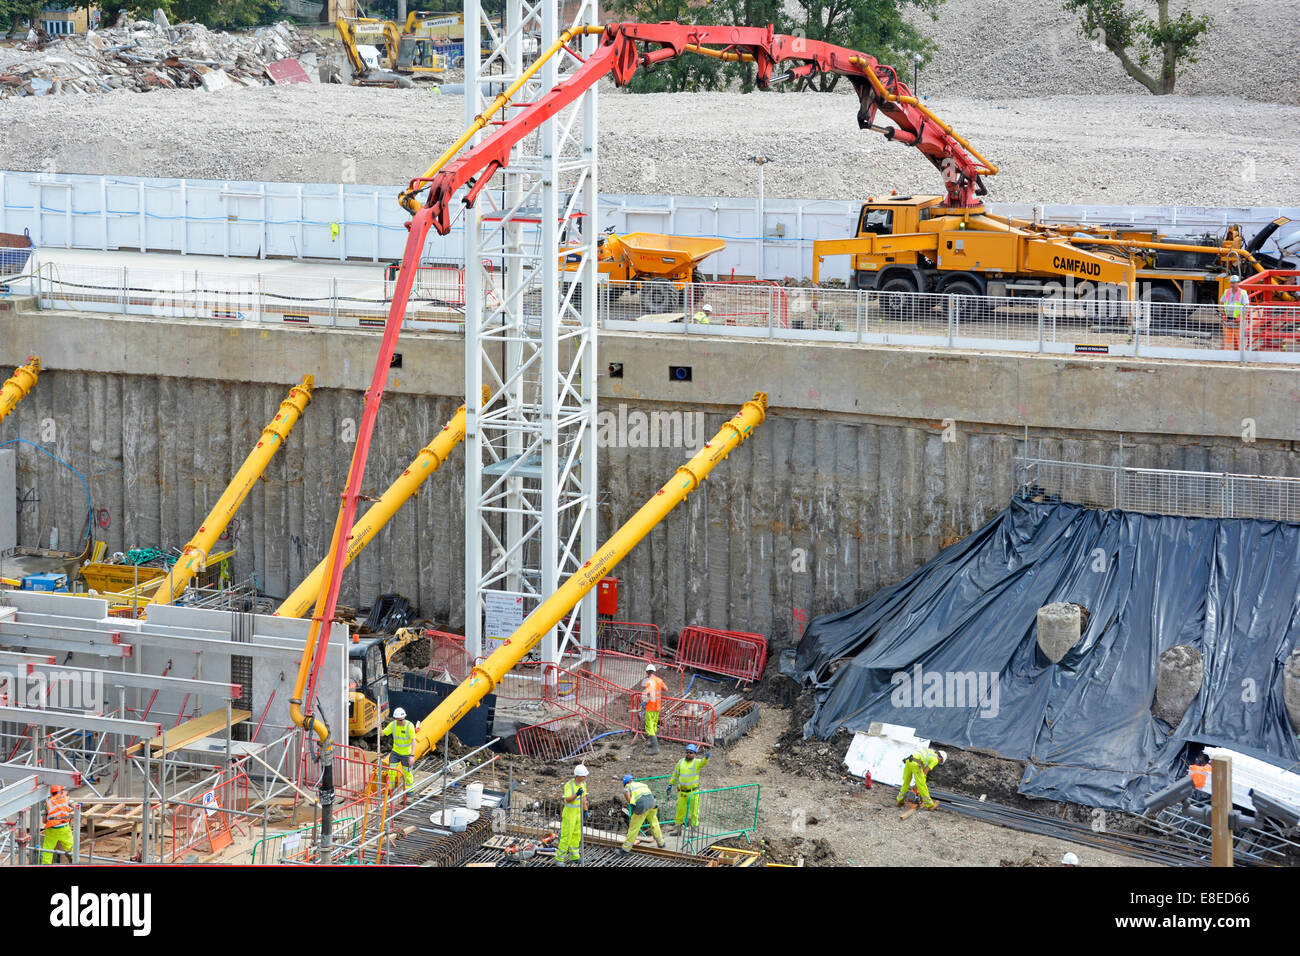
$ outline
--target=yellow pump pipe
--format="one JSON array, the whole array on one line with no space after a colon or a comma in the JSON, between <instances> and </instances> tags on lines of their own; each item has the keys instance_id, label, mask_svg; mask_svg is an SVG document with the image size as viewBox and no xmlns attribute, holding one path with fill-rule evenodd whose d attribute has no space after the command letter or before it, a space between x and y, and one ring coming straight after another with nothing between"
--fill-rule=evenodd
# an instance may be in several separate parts
<instances>
[{"instance_id":1,"label":"yellow pump pipe","mask_svg":"<svg viewBox=\"0 0 1300 956\"><path fill-rule=\"evenodd\" d=\"M300 385L291 388L288 398L281 403L280 409L265 429L255 447L241 466L194 536L183 550L181 556L149 600L153 604L168 604L183 592L191 579L205 566L207 558L231 519L286 438L310 401L314 383L313 376L305 375Z\"/></svg>"},{"instance_id":2,"label":"yellow pump pipe","mask_svg":"<svg viewBox=\"0 0 1300 956\"><path fill-rule=\"evenodd\" d=\"M35 386L41 367L40 359L35 356L30 356L26 365L18 366L13 374L0 389L0 420L4 419L13 409L31 390Z\"/></svg>"},{"instance_id":3,"label":"yellow pump pipe","mask_svg":"<svg viewBox=\"0 0 1300 956\"><path fill-rule=\"evenodd\" d=\"M582 566L553 595L536 608L502 646L472 670L469 676L421 723L414 742L415 760L431 750L472 706L476 706L531 649L607 574L719 464L764 421L768 395L759 391L687 464L679 467L673 477Z\"/></svg>"},{"instance_id":4,"label":"yellow pump pipe","mask_svg":"<svg viewBox=\"0 0 1300 956\"><path fill-rule=\"evenodd\" d=\"M433 441L426 445L400 476L355 524L344 560L346 568L410 497L414 496L422 483L436 471L465 436L466 422L466 407L462 405ZM275 615L302 618L311 611L324 584L327 560L323 559L275 611ZM488 399L490 389L483 387L483 403Z\"/></svg>"}]
</instances>

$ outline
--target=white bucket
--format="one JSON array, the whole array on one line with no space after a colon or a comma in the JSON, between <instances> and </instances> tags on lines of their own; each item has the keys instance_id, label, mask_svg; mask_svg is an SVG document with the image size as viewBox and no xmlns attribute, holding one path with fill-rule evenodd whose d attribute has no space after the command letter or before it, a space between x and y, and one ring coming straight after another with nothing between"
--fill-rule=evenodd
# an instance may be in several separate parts
<instances>
[{"instance_id":1,"label":"white bucket","mask_svg":"<svg viewBox=\"0 0 1300 956\"><path fill-rule=\"evenodd\" d=\"M448 808L444 815L441 810L430 815L430 820L433 824L446 827L455 832L463 832L469 824L477 820L480 814L476 811L465 808Z\"/></svg>"},{"instance_id":2,"label":"white bucket","mask_svg":"<svg viewBox=\"0 0 1300 956\"><path fill-rule=\"evenodd\" d=\"M474 782L466 786L466 807L471 810L478 810L482 807L483 787L482 783Z\"/></svg>"}]
</instances>

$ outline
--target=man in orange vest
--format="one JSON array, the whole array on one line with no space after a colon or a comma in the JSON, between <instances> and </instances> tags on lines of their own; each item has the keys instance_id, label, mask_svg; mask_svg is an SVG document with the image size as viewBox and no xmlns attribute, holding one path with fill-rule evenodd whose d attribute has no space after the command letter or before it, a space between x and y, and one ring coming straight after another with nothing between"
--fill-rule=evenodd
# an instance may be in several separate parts
<instances>
[{"instance_id":1,"label":"man in orange vest","mask_svg":"<svg viewBox=\"0 0 1300 956\"><path fill-rule=\"evenodd\" d=\"M645 731L649 740L649 754L654 755L659 753L657 733L661 704L666 685L664 681L657 676L655 664L648 664L646 668L647 676L643 683L643 707L645 714Z\"/></svg>"},{"instance_id":2,"label":"man in orange vest","mask_svg":"<svg viewBox=\"0 0 1300 956\"><path fill-rule=\"evenodd\" d=\"M1194 763L1190 765L1189 772L1193 780L1194 786L1199 790L1204 790L1211 776L1212 768L1206 755L1202 752Z\"/></svg>"},{"instance_id":3,"label":"man in orange vest","mask_svg":"<svg viewBox=\"0 0 1300 956\"><path fill-rule=\"evenodd\" d=\"M56 846L70 855L73 849L73 838L69 824L72 816L72 809L65 788L61 785L55 784L50 787L50 796L46 802L46 817L42 845L41 864L50 864L53 859L53 851Z\"/></svg>"}]
</instances>

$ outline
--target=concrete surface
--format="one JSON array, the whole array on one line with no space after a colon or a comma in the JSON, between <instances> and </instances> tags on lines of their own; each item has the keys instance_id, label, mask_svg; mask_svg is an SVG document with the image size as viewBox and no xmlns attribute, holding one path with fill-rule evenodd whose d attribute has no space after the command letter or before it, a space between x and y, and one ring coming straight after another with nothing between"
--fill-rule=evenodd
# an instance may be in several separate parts
<instances>
[{"instance_id":1,"label":"concrete surface","mask_svg":"<svg viewBox=\"0 0 1300 956\"><path fill-rule=\"evenodd\" d=\"M1079 606L1067 603L1053 603L1040 608L1037 614L1037 643L1044 655L1054 664L1059 662L1078 641L1081 635L1082 617Z\"/></svg>"},{"instance_id":2,"label":"concrete surface","mask_svg":"<svg viewBox=\"0 0 1300 956\"><path fill-rule=\"evenodd\" d=\"M770 392L769 421L614 572L620 579L620 618L658 623L668 634L688 623L756 630L788 643L812 615L855 604L975 529L1004 507L1014 486L1012 459L1022 451L1069 461L1120 464L1143 466L1300 476L1300 371L1284 367L963 352L608 332L600 337L600 369L623 362L623 379L600 378L601 411L702 413L708 437L757 389ZM87 476L94 500L94 534L115 550L138 546L180 546L189 538L290 388L306 372L317 377L313 402L227 532L237 579L255 574L267 593L284 596L324 554L352 449L348 419L357 422L379 339L374 332L46 312L0 315L0 366L40 354L45 369L37 388L0 427L0 441L18 435L37 441L53 421L55 438L42 443ZM367 605L379 591L396 590L452 629L463 624L463 460L458 451L346 574L343 601ZM463 342L453 334L405 333L376 430L364 492L377 496L462 403ZM66 468L28 449L18 453L19 541L47 540L52 526L68 548L84 533L86 506L80 483ZM631 448L614 445L601 451L600 537L626 520L692 452L684 448ZM669 382L668 365L692 364L692 383ZM1242 418L1256 420L1256 441L1241 442Z\"/></svg>"}]
</instances>

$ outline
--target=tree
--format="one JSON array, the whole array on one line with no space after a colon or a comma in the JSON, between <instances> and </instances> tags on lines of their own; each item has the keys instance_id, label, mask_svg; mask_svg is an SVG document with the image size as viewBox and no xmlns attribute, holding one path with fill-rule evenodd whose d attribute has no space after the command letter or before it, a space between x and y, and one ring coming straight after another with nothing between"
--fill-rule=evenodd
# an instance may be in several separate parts
<instances>
[{"instance_id":1,"label":"tree","mask_svg":"<svg viewBox=\"0 0 1300 956\"><path fill-rule=\"evenodd\" d=\"M905 79L914 55L919 54L922 66L929 60L934 44L904 17L904 8L913 7L926 13L935 21L941 0L796 0L799 12L793 18L789 32L863 52L872 56L882 63L895 65ZM841 77L837 74L825 74L800 82L798 88L827 92L834 89Z\"/></svg>"},{"instance_id":2,"label":"tree","mask_svg":"<svg viewBox=\"0 0 1300 956\"><path fill-rule=\"evenodd\" d=\"M1194 54L1202 35L1213 25L1211 16L1195 17L1185 7L1175 19L1169 13L1170 0L1154 0L1157 16L1153 19L1138 10L1130 8L1124 0L1065 0L1065 9L1079 14L1082 34L1086 37L1102 43L1119 59L1126 72L1157 96L1174 92L1177 65L1182 61L1197 62ZM1149 72L1149 65L1157 56L1159 60L1158 76Z\"/></svg>"},{"instance_id":3,"label":"tree","mask_svg":"<svg viewBox=\"0 0 1300 956\"><path fill-rule=\"evenodd\" d=\"M721 61L697 55L687 54L654 66L652 69L640 68L626 90L633 93L699 91L717 89L725 83L726 75ZM631 21L650 23L673 21L685 23L713 23L718 15L710 4L697 9L687 0L612 0L607 8L619 18Z\"/></svg>"}]
</instances>

